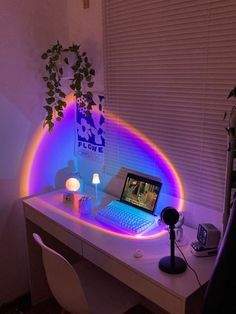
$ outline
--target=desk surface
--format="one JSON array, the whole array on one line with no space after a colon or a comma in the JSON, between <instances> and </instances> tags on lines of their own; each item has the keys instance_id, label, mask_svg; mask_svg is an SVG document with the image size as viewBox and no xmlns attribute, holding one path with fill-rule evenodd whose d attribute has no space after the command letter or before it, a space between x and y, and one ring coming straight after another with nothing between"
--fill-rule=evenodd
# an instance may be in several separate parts
<instances>
[{"instance_id":1,"label":"desk surface","mask_svg":"<svg viewBox=\"0 0 236 314\"><path fill-rule=\"evenodd\" d=\"M185 313L186 300L195 292L199 289L199 285L193 272L188 267L186 273L175 275L169 275L159 270L158 263L163 256L169 255L170 248L168 236L167 232L162 232L161 236L153 237L142 239L122 236L101 229L99 225L93 226L93 218L89 218L79 214L77 206L69 206L62 202L62 190L53 192L29 198L24 201L25 211L25 217L49 233L60 239L60 232L63 230L74 237L72 239L81 239L84 245L82 251L84 256L134 289L137 287L137 291L155 303L160 305L171 313ZM215 257L210 257L200 258L191 254L189 243L196 239L196 230L185 226L184 229L184 236L189 242L181 248L188 262L197 273L200 281L202 285L208 281L213 268ZM180 310L173 310L169 300L163 300L171 296L175 297L178 302ZM133 254L137 249L141 249L143 252L143 258L134 258ZM111 196L104 194L102 196L103 205L111 199ZM158 294L163 291L167 294L160 298L158 298ZM176 248L176 255L181 256ZM95 212L98 207L94 207ZM72 244L71 248L75 249ZM116 268L120 268L117 272Z\"/></svg>"}]
</instances>

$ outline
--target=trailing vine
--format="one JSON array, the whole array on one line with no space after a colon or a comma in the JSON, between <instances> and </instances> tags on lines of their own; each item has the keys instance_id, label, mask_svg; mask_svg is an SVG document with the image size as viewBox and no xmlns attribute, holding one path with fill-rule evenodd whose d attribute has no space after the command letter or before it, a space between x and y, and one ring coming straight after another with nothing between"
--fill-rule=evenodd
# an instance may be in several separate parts
<instances>
[{"instance_id":1,"label":"trailing vine","mask_svg":"<svg viewBox=\"0 0 236 314\"><path fill-rule=\"evenodd\" d=\"M45 66L46 74L43 78L43 80L46 84L47 89L44 108L46 111L46 115L44 123L44 127L46 124L51 132L54 126L54 117L59 122L65 116L63 112L66 105L65 99L66 95L62 88L61 80L64 72L64 68L69 66L72 70L73 75L70 79L70 87L74 92L74 96L80 107L84 107L86 115L89 115L92 108L88 101L88 99L92 96L92 92L88 90L85 93L83 89L92 88L94 84L93 79L95 75L95 71L88 59L86 52L81 53L79 45L74 44L66 49L58 42L42 54L41 58L47 62ZM69 64L72 63L66 55L62 60L63 55L71 51L75 56L75 60L73 64Z\"/></svg>"}]
</instances>

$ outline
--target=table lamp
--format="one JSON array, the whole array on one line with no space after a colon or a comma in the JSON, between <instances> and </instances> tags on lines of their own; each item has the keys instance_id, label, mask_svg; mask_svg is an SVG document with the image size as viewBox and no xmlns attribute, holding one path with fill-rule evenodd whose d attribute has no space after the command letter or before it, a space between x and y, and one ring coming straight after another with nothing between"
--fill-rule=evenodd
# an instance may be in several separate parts
<instances>
[{"instance_id":1,"label":"table lamp","mask_svg":"<svg viewBox=\"0 0 236 314\"><path fill-rule=\"evenodd\" d=\"M98 173L94 173L92 179L92 184L96 185L95 186L95 200L99 199L98 198L98 194L97 187L99 183L100 185L100 180L99 175Z\"/></svg>"},{"instance_id":2,"label":"table lamp","mask_svg":"<svg viewBox=\"0 0 236 314\"><path fill-rule=\"evenodd\" d=\"M66 190L63 195L63 201L66 202L72 203L74 200L74 194L79 190L81 185L80 182L76 176L71 175L73 176L68 177L66 181L65 182L65 186Z\"/></svg>"},{"instance_id":3,"label":"table lamp","mask_svg":"<svg viewBox=\"0 0 236 314\"><path fill-rule=\"evenodd\" d=\"M80 186L80 183L78 179L74 177L71 177L67 179L65 183L65 186L67 190L71 192L75 192L79 190Z\"/></svg>"}]
</instances>

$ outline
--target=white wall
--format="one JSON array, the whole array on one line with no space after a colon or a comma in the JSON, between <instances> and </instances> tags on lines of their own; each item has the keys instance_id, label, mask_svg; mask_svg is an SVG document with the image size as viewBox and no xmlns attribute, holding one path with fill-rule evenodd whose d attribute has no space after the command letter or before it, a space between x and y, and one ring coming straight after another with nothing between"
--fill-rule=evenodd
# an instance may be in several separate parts
<instances>
[{"instance_id":1,"label":"white wall","mask_svg":"<svg viewBox=\"0 0 236 314\"><path fill-rule=\"evenodd\" d=\"M0 138L1 146L0 169L0 187L1 191L0 204L0 304L13 299L25 293L28 289L28 285L26 269L27 262L25 254L25 235L24 224L21 205L15 201L19 198L19 191L20 173L23 154L31 136L43 118L42 101L44 96L42 78L42 64L40 56L46 49L58 39L66 45L69 39L68 20L65 16L67 9L67 0L46 0L42 1L34 0L2 0L0 14L0 57L1 61L0 80Z\"/></svg>"},{"instance_id":2,"label":"white wall","mask_svg":"<svg viewBox=\"0 0 236 314\"><path fill-rule=\"evenodd\" d=\"M69 0L68 11L69 33L69 38L70 42L77 42L81 43L81 48L87 52L90 60L93 65L94 65L96 73L96 79L93 91L104 92L104 81L103 76L104 72L103 61L103 36L102 13L102 0L90 0L90 7L87 9L83 9L83 1L73 0Z\"/></svg>"}]
</instances>

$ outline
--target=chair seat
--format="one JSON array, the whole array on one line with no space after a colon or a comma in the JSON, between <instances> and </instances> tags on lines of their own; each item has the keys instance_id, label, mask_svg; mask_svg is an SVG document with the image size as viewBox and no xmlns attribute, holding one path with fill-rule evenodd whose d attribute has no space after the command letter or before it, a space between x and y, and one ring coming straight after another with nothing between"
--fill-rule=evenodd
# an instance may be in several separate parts
<instances>
[{"instance_id":1,"label":"chair seat","mask_svg":"<svg viewBox=\"0 0 236 314\"><path fill-rule=\"evenodd\" d=\"M83 259L73 266L77 273L80 279L91 310L93 314L120 314L125 312L132 307L138 303L139 303L140 297L137 293L127 286L104 271L87 260Z\"/></svg>"}]
</instances>

